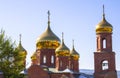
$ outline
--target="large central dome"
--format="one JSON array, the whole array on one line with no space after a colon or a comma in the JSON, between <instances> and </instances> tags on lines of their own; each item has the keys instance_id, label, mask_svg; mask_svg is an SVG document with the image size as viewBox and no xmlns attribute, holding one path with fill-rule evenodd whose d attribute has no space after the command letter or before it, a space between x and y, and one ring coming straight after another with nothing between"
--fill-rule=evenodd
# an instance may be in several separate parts
<instances>
[{"instance_id":1,"label":"large central dome","mask_svg":"<svg viewBox=\"0 0 120 78\"><path fill-rule=\"evenodd\" d=\"M52 31L49 25L46 30L43 34L38 37L37 42L38 44L38 42L47 41L60 41L60 40Z\"/></svg>"},{"instance_id":2,"label":"large central dome","mask_svg":"<svg viewBox=\"0 0 120 78\"><path fill-rule=\"evenodd\" d=\"M38 37L36 43L37 49L42 49L40 48L44 49L48 48L49 49L56 49L60 44L60 40L52 31L50 27L50 16L49 18L50 14L48 10L48 26L46 30L43 34Z\"/></svg>"}]
</instances>

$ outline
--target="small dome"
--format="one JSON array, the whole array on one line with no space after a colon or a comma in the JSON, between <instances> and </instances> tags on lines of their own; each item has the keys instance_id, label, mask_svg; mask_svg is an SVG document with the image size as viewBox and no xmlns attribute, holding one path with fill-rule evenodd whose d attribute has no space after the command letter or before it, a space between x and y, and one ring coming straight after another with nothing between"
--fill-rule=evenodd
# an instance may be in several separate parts
<instances>
[{"instance_id":1,"label":"small dome","mask_svg":"<svg viewBox=\"0 0 120 78\"><path fill-rule=\"evenodd\" d=\"M74 40L73 43L73 47L71 51L70 52L71 57L75 60L78 60L79 59L79 55L77 51L75 50L74 45Z\"/></svg>"},{"instance_id":2,"label":"small dome","mask_svg":"<svg viewBox=\"0 0 120 78\"><path fill-rule=\"evenodd\" d=\"M26 51L23 47L21 43L20 42L17 48L17 50L22 51L20 52L24 51L26 52Z\"/></svg>"},{"instance_id":3,"label":"small dome","mask_svg":"<svg viewBox=\"0 0 120 78\"><path fill-rule=\"evenodd\" d=\"M36 53L35 51L31 57L31 60L36 60L37 59L36 54Z\"/></svg>"},{"instance_id":4,"label":"small dome","mask_svg":"<svg viewBox=\"0 0 120 78\"><path fill-rule=\"evenodd\" d=\"M17 48L15 48L19 51L22 56L26 56L27 54L27 52L23 47L21 43L21 33L20 35L20 40Z\"/></svg>"},{"instance_id":5,"label":"small dome","mask_svg":"<svg viewBox=\"0 0 120 78\"><path fill-rule=\"evenodd\" d=\"M55 51L57 56L60 56L58 55L63 56L69 56L70 55L70 51L68 47L64 44L64 40L62 38L62 44L55 50L57 51Z\"/></svg>"},{"instance_id":6,"label":"small dome","mask_svg":"<svg viewBox=\"0 0 120 78\"><path fill-rule=\"evenodd\" d=\"M74 47L73 48L70 52L71 55L79 55L77 51L76 51Z\"/></svg>"},{"instance_id":7,"label":"small dome","mask_svg":"<svg viewBox=\"0 0 120 78\"><path fill-rule=\"evenodd\" d=\"M69 49L64 43L64 41L56 50L56 52L61 51L69 51Z\"/></svg>"},{"instance_id":8,"label":"small dome","mask_svg":"<svg viewBox=\"0 0 120 78\"><path fill-rule=\"evenodd\" d=\"M79 55L74 48L73 49L70 53L70 54L72 58L72 59L77 60L79 59Z\"/></svg>"}]
</instances>

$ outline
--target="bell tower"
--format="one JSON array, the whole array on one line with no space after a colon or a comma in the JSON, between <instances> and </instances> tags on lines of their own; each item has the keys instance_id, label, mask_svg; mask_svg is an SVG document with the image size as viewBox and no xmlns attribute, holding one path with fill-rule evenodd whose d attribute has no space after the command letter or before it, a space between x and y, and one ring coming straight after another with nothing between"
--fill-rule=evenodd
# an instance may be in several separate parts
<instances>
[{"instance_id":1,"label":"bell tower","mask_svg":"<svg viewBox=\"0 0 120 78\"><path fill-rule=\"evenodd\" d=\"M94 77L97 78L117 78L116 66L115 61L115 52L113 52L112 47L112 32L113 28L111 24L106 21L105 17L104 8L104 4L103 6L103 16L102 20L96 27L96 36L97 50L98 51L94 52L94 69L95 69L94 73Z\"/></svg>"}]
</instances>

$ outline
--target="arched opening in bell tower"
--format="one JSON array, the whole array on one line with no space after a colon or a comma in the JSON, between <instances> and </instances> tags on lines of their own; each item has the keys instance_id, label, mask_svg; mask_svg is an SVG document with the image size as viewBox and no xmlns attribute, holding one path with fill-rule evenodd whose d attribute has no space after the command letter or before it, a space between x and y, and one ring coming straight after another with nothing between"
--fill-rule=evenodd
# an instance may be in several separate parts
<instances>
[{"instance_id":1,"label":"arched opening in bell tower","mask_svg":"<svg viewBox=\"0 0 120 78\"><path fill-rule=\"evenodd\" d=\"M107 48L106 47L106 39L104 37L103 42L103 49Z\"/></svg>"},{"instance_id":2,"label":"arched opening in bell tower","mask_svg":"<svg viewBox=\"0 0 120 78\"><path fill-rule=\"evenodd\" d=\"M106 70L109 69L108 62L108 60L104 60L103 62L102 60L102 70Z\"/></svg>"}]
</instances>

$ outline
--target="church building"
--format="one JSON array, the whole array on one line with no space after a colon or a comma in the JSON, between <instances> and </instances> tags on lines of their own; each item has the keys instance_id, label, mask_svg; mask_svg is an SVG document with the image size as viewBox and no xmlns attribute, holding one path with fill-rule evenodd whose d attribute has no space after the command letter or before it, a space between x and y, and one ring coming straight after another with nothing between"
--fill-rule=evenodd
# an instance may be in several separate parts
<instances>
[{"instance_id":1,"label":"church building","mask_svg":"<svg viewBox=\"0 0 120 78\"><path fill-rule=\"evenodd\" d=\"M39 77L44 78L75 78L75 76L79 75L79 55L75 49L74 46L74 40L73 42L73 46L71 50L66 46L64 42L63 33L62 34L62 40L59 39L53 32L50 27L50 13L48 10L48 25L46 30L37 38L36 45L36 50L32 56L31 58L32 62L32 64L30 68L28 70L28 77L31 78L41 78Z\"/></svg>"}]
</instances>

